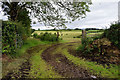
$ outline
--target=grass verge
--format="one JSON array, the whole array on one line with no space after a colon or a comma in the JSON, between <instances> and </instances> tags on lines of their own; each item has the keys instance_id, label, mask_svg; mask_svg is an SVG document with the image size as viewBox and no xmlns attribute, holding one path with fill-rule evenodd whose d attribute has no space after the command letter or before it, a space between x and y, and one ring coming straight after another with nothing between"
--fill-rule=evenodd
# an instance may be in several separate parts
<instances>
[{"instance_id":1,"label":"grass verge","mask_svg":"<svg viewBox=\"0 0 120 80\"><path fill-rule=\"evenodd\" d=\"M50 42L43 41L45 42L32 38L28 38L24 43L24 45L20 48L22 49L18 49L16 54L11 54L6 56L8 57L7 60L2 61L2 76L8 75L6 74L14 70L15 71L19 69L19 67L25 60L28 56L26 55L30 55L25 52L31 47L32 47L42 44L40 45L45 44L49 44ZM25 57L22 57L23 56Z\"/></svg>"},{"instance_id":2,"label":"grass verge","mask_svg":"<svg viewBox=\"0 0 120 80\"><path fill-rule=\"evenodd\" d=\"M51 42L45 41L41 41L37 39L32 38L28 38L24 43L24 45L19 49L17 49L17 53L15 54L10 55L13 57L19 57L25 54L26 50L30 48L41 44L41 45L44 44L51 44Z\"/></svg>"},{"instance_id":3,"label":"grass verge","mask_svg":"<svg viewBox=\"0 0 120 80\"><path fill-rule=\"evenodd\" d=\"M30 59L32 60L30 60L32 65L31 68L30 73L30 77L35 78L62 78L62 77L53 71L51 66L47 64L46 63L41 57L41 53L43 52L46 47L45 48L40 51L41 52L35 53L35 55Z\"/></svg>"},{"instance_id":4,"label":"grass verge","mask_svg":"<svg viewBox=\"0 0 120 80\"><path fill-rule=\"evenodd\" d=\"M112 65L108 68L107 64L105 67L101 65L98 65L98 64L94 62L90 62L83 59L81 59L70 54L69 53L66 48L65 50L64 48L63 53L70 61L71 61L75 64L79 66L81 66L89 70L91 71L89 72L95 73L93 74L99 75L105 78L119 78L119 74L118 76L119 71L118 70L119 66L115 66L114 64L114 66Z\"/></svg>"}]
</instances>

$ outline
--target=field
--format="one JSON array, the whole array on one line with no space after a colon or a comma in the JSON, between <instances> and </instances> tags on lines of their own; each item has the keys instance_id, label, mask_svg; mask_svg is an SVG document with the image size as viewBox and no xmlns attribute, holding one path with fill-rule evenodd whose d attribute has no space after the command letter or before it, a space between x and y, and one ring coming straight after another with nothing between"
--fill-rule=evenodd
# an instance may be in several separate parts
<instances>
[{"instance_id":1,"label":"field","mask_svg":"<svg viewBox=\"0 0 120 80\"><path fill-rule=\"evenodd\" d=\"M82 39L80 38L73 38L76 37L82 35L82 31L80 30L74 30L72 31L60 31L60 36L64 41L69 42L73 42L76 41L74 42L79 41ZM89 31L87 31L87 36L90 37L104 33L102 32L97 32L98 30L93 31L96 33L89 33ZM57 32L55 31L35 31L32 35L35 33L37 33L39 35L41 33L46 33L44 32L52 33L53 34ZM94 30L90 30L90 32L92 31ZM81 36L81 37L82 37L83 36Z\"/></svg>"}]
</instances>

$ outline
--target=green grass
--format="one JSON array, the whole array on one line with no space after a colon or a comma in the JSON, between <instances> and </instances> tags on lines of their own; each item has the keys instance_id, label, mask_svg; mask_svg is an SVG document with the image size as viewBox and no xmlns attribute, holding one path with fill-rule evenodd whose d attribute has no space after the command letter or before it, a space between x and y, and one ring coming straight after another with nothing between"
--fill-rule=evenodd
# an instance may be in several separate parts
<instances>
[{"instance_id":1,"label":"green grass","mask_svg":"<svg viewBox=\"0 0 120 80\"><path fill-rule=\"evenodd\" d=\"M76 65L88 70L89 71L92 73L94 74L92 75L102 76L100 77L109 78L118 78L119 76L118 75L119 71L118 70L120 66L110 64L112 65L108 66L106 64L105 68L103 65L99 64L98 64L95 62L90 61L77 57L74 56L70 54L68 54L70 53L66 50L70 48L69 47L65 45L63 45L59 47L52 53L55 54L63 52L61 53L64 55L72 62ZM76 49L75 45L72 49ZM62 48L65 47L65 49ZM57 62L59 60L58 58Z\"/></svg>"},{"instance_id":2,"label":"green grass","mask_svg":"<svg viewBox=\"0 0 120 80\"><path fill-rule=\"evenodd\" d=\"M76 42L81 40L81 38L72 38L78 36L82 34L82 32L83 31L79 30L65 31L64 30L60 32L60 37L66 42ZM92 30L97 33L92 33L92 32L87 34L88 37L92 37L99 34L102 34L104 32L97 32L100 30ZM44 32L52 33L53 34L57 32L55 31L35 31L32 35L35 33L37 33L39 35L41 33L46 33ZM90 31L92 31L91 29ZM87 32L89 32L88 30ZM61 34L62 34L62 35L61 36Z\"/></svg>"},{"instance_id":3,"label":"green grass","mask_svg":"<svg viewBox=\"0 0 120 80\"><path fill-rule=\"evenodd\" d=\"M81 30L74 30L76 31L72 30L74 31L61 31L60 33L60 37L66 42L80 41L80 38L72 38L80 35L81 35L82 31L81 33ZM36 31L32 34L37 33L38 34L48 32L48 33L52 33L53 34L57 32L55 31ZM64 35L61 35L62 34Z\"/></svg>"},{"instance_id":4,"label":"green grass","mask_svg":"<svg viewBox=\"0 0 120 80\"><path fill-rule=\"evenodd\" d=\"M18 52L15 54L10 55L14 57L19 57L25 54L26 50L30 48L31 47L32 47L42 44L50 44L51 42L46 41L42 41L32 38L28 38L24 43L24 44L21 48L16 50Z\"/></svg>"},{"instance_id":5,"label":"green grass","mask_svg":"<svg viewBox=\"0 0 120 80\"><path fill-rule=\"evenodd\" d=\"M11 54L6 56L10 58L10 60L13 60L11 62L7 61L4 61L2 64L3 67L1 68L3 68L2 73L2 74L4 77L7 73L13 71L11 70L17 71L18 70L20 65L25 61L25 58L29 57L25 55L30 55L25 52L31 47L38 46L36 45L48 44L52 44L50 42L44 41L45 42L32 38L28 38L24 43L24 45L20 48L22 49L18 49L16 54ZM25 57L22 57L23 56Z\"/></svg>"},{"instance_id":6,"label":"green grass","mask_svg":"<svg viewBox=\"0 0 120 80\"><path fill-rule=\"evenodd\" d=\"M31 68L30 73L30 77L35 78L63 78L57 73L54 72L56 71L53 71L51 66L46 63L41 57L41 53L42 53L44 49L43 48L40 52L36 53L35 54L31 59L32 60L30 60L32 65Z\"/></svg>"},{"instance_id":7,"label":"green grass","mask_svg":"<svg viewBox=\"0 0 120 80\"><path fill-rule=\"evenodd\" d=\"M98 32L96 33L87 33L87 37L91 37L96 36L103 34L103 32Z\"/></svg>"},{"instance_id":8,"label":"green grass","mask_svg":"<svg viewBox=\"0 0 120 80\"><path fill-rule=\"evenodd\" d=\"M98 64L94 62L90 62L83 59L81 59L70 54L69 53L65 48L64 50L62 50L64 55L71 61L75 64L79 66L83 66L82 67L87 69L91 71L89 72L95 73L93 74L99 75L106 78L118 78L118 73L119 73L118 69L119 67L115 65L113 66L112 64L110 68L108 68L107 64L106 67L101 66L103 65L98 65Z\"/></svg>"}]
</instances>

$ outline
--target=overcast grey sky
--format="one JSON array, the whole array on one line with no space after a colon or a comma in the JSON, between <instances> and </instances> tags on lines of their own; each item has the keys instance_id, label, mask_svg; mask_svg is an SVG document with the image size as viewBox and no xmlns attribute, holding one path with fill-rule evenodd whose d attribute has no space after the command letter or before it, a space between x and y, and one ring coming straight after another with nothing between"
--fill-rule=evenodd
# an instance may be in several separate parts
<instances>
[{"instance_id":1,"label":"overcast grey sky","mask_svg":"<svg viewBox=\"0 0 120 80\"><path fill-rule=\"evenodd\" d=\"M87 14L86 18L83 19L78 21L78 20L75 21L71 23L68 23L65 25L69 28L91 28L89 27L94 28L102 28L109 27L110 23L111 23L118 20L118 1L120 0L92 0L92 4L93 3L90 7L91 12L87 13ZM49 26L49 28L47 27L43 27L45 26L38 23L33 25L32 26L33 29L39 29L37 28L44 29L51 29ZM0 19L8 20L7 19L7 17L3 17L0 12Z\"/></svg>"}]
</instances>

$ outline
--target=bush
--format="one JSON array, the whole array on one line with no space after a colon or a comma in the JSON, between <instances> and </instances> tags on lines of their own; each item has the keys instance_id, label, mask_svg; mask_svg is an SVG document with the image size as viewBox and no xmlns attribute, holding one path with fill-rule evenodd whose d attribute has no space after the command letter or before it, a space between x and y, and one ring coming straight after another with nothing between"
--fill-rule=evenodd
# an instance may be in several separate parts
<instances>
[{"instance_id":1,"label":"bush","mask_svg":"<svg viewBox=\"0 0 120 80\"><path fill-rule=\"evenodd\" d=\"M93 41L93 38L87 38L83 39L84 38L81 39L82 43L77 49L77 51L79 51L85 54L86 56L87 53L91 53L93 49L93 48L90 47L90 45Z\"/></svg>"},{"instance_id":2,"label":"bush","mask_svg":"<svg viewBox=\"0 0 120 80\"><path fill-rule=\"evenodd\" d=\"M44 34L37 35L37 38L41 40L42 41L49 41L53 42L61 40L63 40L59 38L59 40L55 34L53 34L46 32L47 33L42 33Z\"/></svg>"},{"instance_id":3,"label":"bush","mask_svg":"<svg viewBox=\"0 0 120 80\"><path fill-rule=\"evenodd\" d=\"M114 24L112 24L108 30L107 28L104 32L103 36L107 38L116 46L120 49L120 24L116 23Z\"/></svg>"},{"instance_id":4,"label":"bush","mask_svg":"<svg viewBox=\"0 0 120 80\"><path fill-rule=\"evenodd\" d=\"M38 34L36 33L34 33L33 36L35 38L37 38Z\"/></svg>"},{"instance_id":5,"label":"bush","mask_svg":"<svg viewBox=\"0 0 120 80\"><path fill-rule=\"evenodd\" d=\"M2 53L8 54L13 53L17 53L15 52L16 46L16 34L15 30L16 28L15 24L11 22L6 22L6 21L2 23Z\"/></svg>"}]
</instances>

